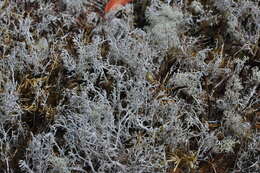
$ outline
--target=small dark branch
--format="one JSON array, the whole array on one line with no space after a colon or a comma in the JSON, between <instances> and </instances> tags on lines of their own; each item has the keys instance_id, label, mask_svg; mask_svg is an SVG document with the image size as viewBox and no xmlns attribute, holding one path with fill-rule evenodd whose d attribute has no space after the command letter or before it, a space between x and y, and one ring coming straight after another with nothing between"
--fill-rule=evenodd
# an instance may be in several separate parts
<instances>
[{"instance_id":1,"label":"small dark branch","mask_svg":"<svg viewBox=\"0 0 260 173\"><path fill-rule=\"evenodd\" d=\"M208 117L211 117L212 111L212 107L210 99L210 93L208 83L208 77L206 76L204 76L205 87L207 95L207 99L208 111Z\"/></svg>"}]
</instances>

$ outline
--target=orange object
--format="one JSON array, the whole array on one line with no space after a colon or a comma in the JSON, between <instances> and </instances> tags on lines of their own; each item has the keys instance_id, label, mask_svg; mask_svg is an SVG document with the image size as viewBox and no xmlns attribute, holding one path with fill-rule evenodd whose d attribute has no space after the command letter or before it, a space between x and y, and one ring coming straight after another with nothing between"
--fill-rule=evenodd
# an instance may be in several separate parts
<instances>
[{"instance_id":1,"label":"orange object","mask_svg":"<svg viewBox=\"0 0 260 173\"><path fill-rule=\"evenodd\" d=\"M111 0L106 4L105 9L105 11L104 9L105 13L107 13L120 7L121 6L123 6L127 4L132 1L134 0Z\"/></svg>"}]
</instances>

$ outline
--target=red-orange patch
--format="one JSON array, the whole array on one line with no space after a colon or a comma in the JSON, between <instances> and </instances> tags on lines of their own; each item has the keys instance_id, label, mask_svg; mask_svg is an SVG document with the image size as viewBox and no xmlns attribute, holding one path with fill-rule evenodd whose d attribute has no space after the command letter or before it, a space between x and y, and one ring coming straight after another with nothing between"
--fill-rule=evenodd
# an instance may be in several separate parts
<instances>
[{"instance_id":1,"label":"red-orange patch","mask_svg":"<svg viewBox=\"0 0 260 173\"><path fill-rule=\"evenodd\" d=\"M133 0L111 0L106 4L105 8L104 12L105 10L105 13L107 13L118 8L118 7L123 6L127 4Z\"/></svg>"}]
</instances>

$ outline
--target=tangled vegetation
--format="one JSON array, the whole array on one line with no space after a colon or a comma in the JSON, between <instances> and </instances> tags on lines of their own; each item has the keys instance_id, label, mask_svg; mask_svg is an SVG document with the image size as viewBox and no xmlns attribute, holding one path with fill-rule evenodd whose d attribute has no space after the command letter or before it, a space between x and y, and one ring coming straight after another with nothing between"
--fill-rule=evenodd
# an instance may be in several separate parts
<instances>
[{"instance_id":1,"label":"tangled vegetation","mask_svg":"<svg viewBox=\"0 0 260 173\"><path fill-rule=\"evenodd\" d=\"M260 169L260 5L258 0L136 0L116 9L103 13L108 0L0 0L0 173L111 173L123 172L140 173L258 173Z\"/></svg>"}]
</instances>

